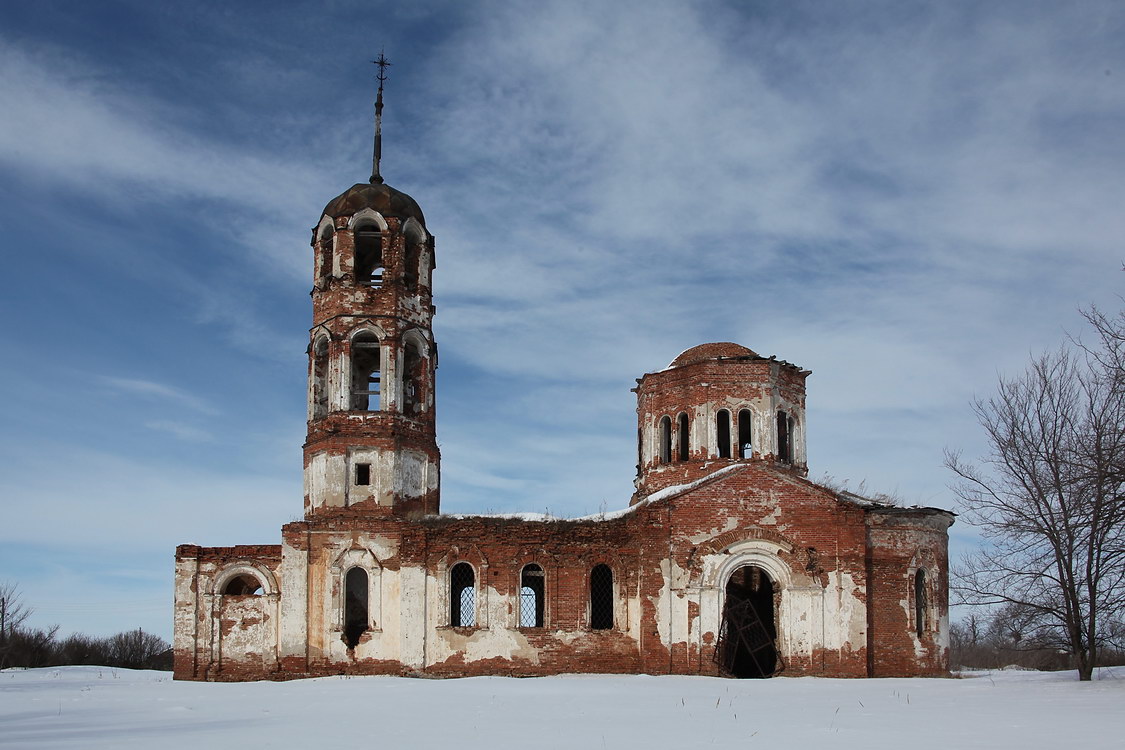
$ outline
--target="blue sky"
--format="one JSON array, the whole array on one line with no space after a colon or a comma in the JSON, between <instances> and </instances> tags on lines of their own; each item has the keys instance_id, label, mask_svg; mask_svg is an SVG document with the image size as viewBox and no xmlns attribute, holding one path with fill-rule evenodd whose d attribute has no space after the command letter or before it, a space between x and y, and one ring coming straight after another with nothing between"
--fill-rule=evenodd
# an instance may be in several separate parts
<instances>
[{"instance_id":1,"label":"blue sky","mask_svg":"<svg viewBox=\"0 0 1125 750\"><path fill-rule=\"evenodd\" d=\"M435 332L441 348L438 400L444 511L540 511L572 516L625 506L633 486L636 379L698 342L732 340L809 368L808 425L810 477L829 475L918 503L955 508L940 459L945 446L982 450L968 401L1080 326L1079 305L1118 309L1125 279L1125 7L1117 2L403 2L246 3L38 2L0 7L0 210L6 266L3 389L9 396L0 437L0 580L18 581L40 624L103 634L138 626L170 637L172 556L176 544L278 543L280 525L299 516L311 254L307 240L325 202L369 175L373 58L382 47L392 62L386 98L383 174L419 201L437 241ZM955 551L974 542L962 523L952 530Z\"/></svg>"}]
</instances>

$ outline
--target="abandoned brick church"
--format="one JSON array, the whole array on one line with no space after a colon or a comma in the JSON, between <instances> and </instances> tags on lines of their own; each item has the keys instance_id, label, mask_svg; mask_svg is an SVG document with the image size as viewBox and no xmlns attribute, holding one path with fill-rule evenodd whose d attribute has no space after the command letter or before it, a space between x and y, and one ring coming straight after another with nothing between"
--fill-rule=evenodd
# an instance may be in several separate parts
<instances>
[{"instance_id":1,"label":"abandoned brick church","mask_svg":"<svg viewBox=\"0 0 1125 750\"><path fill-rule=\"evenodd\" d=\"M383 183L379 174L377 134L374 175L328 202L313 230L313 318L308 350L308 430L304 450L304 519L283 526L280 545L179 546L176 551L174 637L176 679L204 680L280 679L345 673L450 676L603 672L761 677L779 674L847 677L945 675L948 666L947 531L954 515L942 509L889 506L807 481L804 369L733 343L702 344L678 355L667 367L637 380L638 462L635 492L627 509L570 521L524 516L444 516L439 512L440 460L435 428L437 348L431 331L435 242L417 202Z\"/></svg>"}]
</instances>

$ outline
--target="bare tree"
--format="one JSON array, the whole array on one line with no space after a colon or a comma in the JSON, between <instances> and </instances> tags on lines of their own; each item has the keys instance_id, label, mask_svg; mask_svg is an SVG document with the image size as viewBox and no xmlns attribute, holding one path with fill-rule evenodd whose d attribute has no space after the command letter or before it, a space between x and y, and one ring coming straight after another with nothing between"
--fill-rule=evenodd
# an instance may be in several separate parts
<instances>
[{"instance_id":1,"label":"bare tree","mask_svg":"<svg viewBox=\"0 0 1125 750\"><path fill-rule=\"evenodd\" d=\"M116 666L139 669L151 667L155 658L170 648L169 644L160 637L137 628L131 631L125 631L110 637L107 641L110 663Z\"/></svg>"},{"instance_id":2,"label":"bare tree","mask_svg":"<svg viewBox=\"0 0 1125 750\"><path fill-rule=\"evenodd\" d=\"M14 646L14 637L21 629L24 623L32 615L32 610L23 601L17 585L9 582L0 584L0 669L8 666L9 657Z\"/></svg>"},{"instance_id":3,"label":"bare tree","mask_svg":"<svg viewBox=\"0 0 1125 750\"><path fill-rule=\"evenodd\" d=\"M988 545L963 560L953 588L964 603L1012 606L1042 644L1055 639L1074 655L1081 680L1090 680L1100 648L1125 609L1125 411L1125 317L1110 319L1093 309L1086 314L1097 335L1097 344L1065 347L1033 359L1023 376L999 380L997 394L972 406L988 438L988 451L978 466L964 461L957 452L947 452L946 465L960 478L953 489L963 501L967 520L980 528Z\"/></svg>"}]
</instances>

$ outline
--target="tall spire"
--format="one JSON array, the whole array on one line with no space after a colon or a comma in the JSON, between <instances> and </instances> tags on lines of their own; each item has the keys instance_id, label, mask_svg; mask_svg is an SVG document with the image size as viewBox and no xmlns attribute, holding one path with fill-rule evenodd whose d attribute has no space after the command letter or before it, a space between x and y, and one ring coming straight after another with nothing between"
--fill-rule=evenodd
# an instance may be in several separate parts
<instances>
[{"instance_id":1,"label":"tall spire","mask_svg":"<svg viewBox=\"0 0 1125 750\"><path fill-rule=\"evenodd\" d=\"M386 68L391 65L381 50L378 60L371 61L380 68L377 77L379 83L377 97L375 105L375 129L372 173L370 179L371 184L383 184L383 179L380 173L381 147L381 118L383 106L383 87L386 80Z\"/></svg>"}]
</instances>

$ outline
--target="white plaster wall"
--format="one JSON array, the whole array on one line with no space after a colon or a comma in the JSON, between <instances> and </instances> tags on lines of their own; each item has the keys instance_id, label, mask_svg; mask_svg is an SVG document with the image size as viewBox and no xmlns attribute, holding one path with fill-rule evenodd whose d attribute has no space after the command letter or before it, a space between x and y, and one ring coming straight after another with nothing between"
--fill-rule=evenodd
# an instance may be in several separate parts
<instances>
[{"instance_id":1,"label":"white plaster wall","mask_svg":"<svg viewBox=\"0 0 1125 750\"><path fill-rule=\"evenodd\" d=\"M349 467L346 456L322 452L311 455L304 472L304 492L312 507L345 507L347 500L346 492L350 482L339 482L340 477L349 478Z\"/></svg>"},{"instance_id":2,"label":"white plaster wall","mask_svg":"<svg viewBox=\"0 0 1125 750\"><path fill-rule=\"evenodd\" d=\"M305 657L307 647L308 567L308 553L282 542L282 560L279 571L279 589L284 593L279 606L280 617L278 640L279 657L296 656Z\"/></svg>"}]
</instances>

